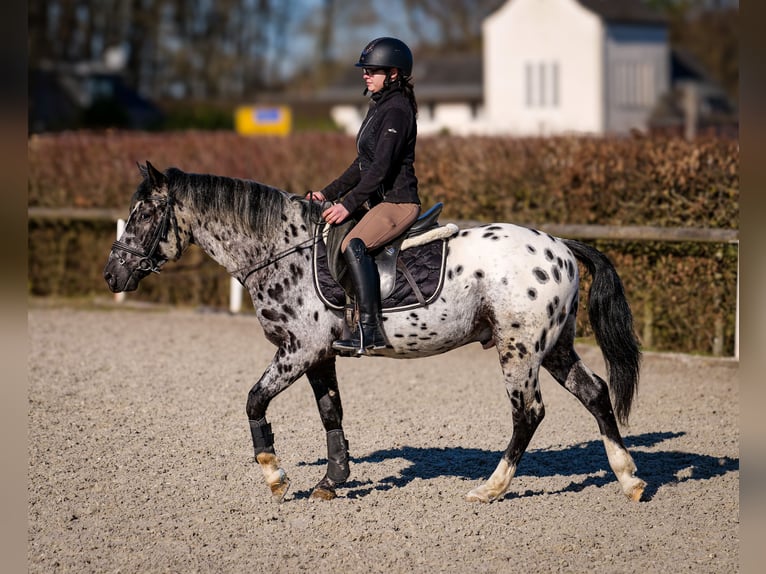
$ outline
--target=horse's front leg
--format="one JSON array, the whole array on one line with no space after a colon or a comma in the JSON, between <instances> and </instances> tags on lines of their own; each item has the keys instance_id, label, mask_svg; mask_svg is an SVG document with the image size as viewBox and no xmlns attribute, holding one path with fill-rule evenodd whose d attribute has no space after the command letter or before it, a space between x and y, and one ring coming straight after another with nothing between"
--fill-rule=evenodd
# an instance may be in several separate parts
<instances>
[{"instance_id":1,"label":"horse's front leg","mask_svg":"<svg viewBox=\"0 0 766 574\"><path fill-rule=\"evenodd\" d=\"M322 422L327 436L327 469L325 475L315 487L311 495L311 499L326 500L334 499L337 495L335 489L337 485L344 483L350 474L348 448L348 442L345 437L342 427L342 420L343 414L336 373L335 356L308 369L306 373L313 390Z\"/></svg>"},{"instance_id":2,"label":"horse's front leg","mask_svg":"<svg viewBox=\"0 0 766 574\"><path fill-rule=\"evenodd\" d=\"M274 436L271 429L271 425L266 421L266 411L268 406L273 398L293 383L303 372L295 366L295 362L287 363L283 358L290 355L280 348L269 366L258 381L249 392L246 409L249 420L256 462L260 465L262 472L275 500L282 501L289 487L290 482L285 472L281 467L274 448Z\"/></svg>"}]
</instances>

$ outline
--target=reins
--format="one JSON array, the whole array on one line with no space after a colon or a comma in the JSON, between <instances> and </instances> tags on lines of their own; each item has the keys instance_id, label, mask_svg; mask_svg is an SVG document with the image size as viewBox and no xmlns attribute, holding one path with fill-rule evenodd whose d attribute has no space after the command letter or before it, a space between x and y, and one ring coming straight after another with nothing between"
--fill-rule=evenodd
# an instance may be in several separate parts
<instances>
[{"instance_id":1,"label":"reins","mask_svg":"<svg viewBox=\"0 0 766 574\"><path fill-rule=\"evenodd\" d=\"M241 278L237 277L238 281L244 286L245 282L253 273L270 266L274 264L278 261L294 253L298 253L308 246L312 247L319 241L319 237L312 237L302 242L276 254L275 256L261 261L252 266L243 267L235 271L234 274L238 274L246 269L247 269L247 273Z\"/></svg>"},{"instance_id":2,"label":"reins","mask_svg":"<svg viewBox=\"0 0 766 574\"><path fill-rule=\"evenodd\" d=\"M254 273L270 266L282 259L294 253L299 253L304 249L309 247L313 248L320 241L320 237L316 232L316 227L321 223L321 219L314 220L312 211L309 217L309 221L314 226L311 232L311 237L289 248L279 252L275 255L269 258L258 262L251 266L243 267L232 273L243 286L249 277ZM299 196L289 198L292 201L301 201L304 199ZM247 270L243 277L238 276L245 270ZM308 201L312 202L314 200L310 199Z\"/></svg>"}]
</instances>

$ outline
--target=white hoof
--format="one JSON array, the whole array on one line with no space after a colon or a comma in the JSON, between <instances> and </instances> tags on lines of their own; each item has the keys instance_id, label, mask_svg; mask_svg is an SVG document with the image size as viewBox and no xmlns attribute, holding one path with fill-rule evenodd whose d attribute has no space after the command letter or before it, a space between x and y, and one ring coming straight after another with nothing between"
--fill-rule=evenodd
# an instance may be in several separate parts
<instances>
[{"instance_id":1,"label":"white hoof","mask_svg":"<svg viewBox=\"0 0 766 574\"><path fill-rule=\"evenodd\" d=\"M470 491L465 497L466 501L471 502L488 503L492 502L498 498L498 495L492 495L489 489L485 484Z\"/></svg>"},{"instance_id":2,"label":"white hoof","mask_svg":"<svg viewBox=\"0 0 766 574\"><path fill-rule=\"evenodd\" d=\"M635 502L639 502L647 485L646 482L641 479L633 476L630 481L623 486L623 492L629 499Z\"/></svg>"}]
</instances>

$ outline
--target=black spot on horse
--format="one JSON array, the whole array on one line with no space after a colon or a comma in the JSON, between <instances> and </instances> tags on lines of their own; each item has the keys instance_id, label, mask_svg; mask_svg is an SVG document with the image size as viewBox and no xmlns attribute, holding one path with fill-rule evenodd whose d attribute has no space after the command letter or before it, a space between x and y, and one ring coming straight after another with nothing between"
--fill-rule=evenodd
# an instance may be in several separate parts
<instances>
[{"instance_id":1,"label":"black spot on horse","mask_svg":"<svg viewBox=\"0 0 766 574\"><path fill-rule=\"evenodd\" d=\"M290 271L292 275L298 278L302 278L304 274L303 268L298 266L291 262L290 267Z\"/></svg>"},{"instance_id":2,"label":"black spot on horse","mask_svg":"<svg viewBox=\"0 0 766 574\"><path fill-rule=\"evenodd\" d=\"M484 278L484 272L481 270L477 270L474 272L474 276L478 279L480 280Z\"/></svg>"},{"instance_id":3,"label":"black spot on horse","mask_svg":"<svg viewBox=\"0 0 766 574\"><path fill-rule=\"evenodd\" d=\"M574 279L575 273L575 267L574 263L570 260L567 260L567 275L569 280L571 281Z\"/></svg>"},{"instance_id":4,"label":"black spot on horse","mask_svg":"<svg viewBox=\"0 0 766 574\"><path fill-rule=\"evenodd\" d=\"M273 300L277 302L282 302L284 298L284 290L281 284L276 284L267 290L268 296Z\"/></svg>"},{"instance_id":5,"label":"black spot on horse","mask_svg":"<svg viewBox=\"0 0 766 574\"><path fill-rule=\"evenodd\" d=\"M292 318L296 318L296 314L292 307L288 305L284 305L283 304L282 309L286 315L288 315Z\"/></svg>"},{"instance_id":6,"label":"black spot on horse","mask_svg":"<svg viewBox=\"0 0 766 574\"><path fill-rule=\"evenodd\" d=\"M540 348L539 350L543 351L546 349L547 341L547 329L543 329L540 339Z\"/></svg>"},{"instance_id":7,"label":"black spot on horse","mask_svg":"<svg viewBox=\"0 0 766 574\"><path fill-rule=\"evenodd\" d=\"M531 245L527 244L526 247L528 252L532 254L535 254L537 251L535 247Z\"/></svg>"},{"instance_id":8,"label":"black spot on horse","mask_svg":"<svg viewBox=\"0 0 766 574\"><path fill-rule=\"evenodd\" d=\"M315 311L313 315L314 321L317 322L319 321L319 315L318 311Z\"/></svg>"},{"instance_id":9,"label":"black spot on horse","mask_svg":"<svg viewBox=\"0 0 766 574\"><path fill-rule=\"evenodd\" d=\"M453 278L453 272L450 268L450 270L448 270L447 275L448 280L452 280Z\"/></svg>"},{"instance_id":10,"label":"black spot on horse","mask_svg":"<svg viewBox=\"0 0 766 574\"><path fill-rule=\"evenodd\" d=\"M268 320L281 323L285 323L287 321L287 317L285 314L272 309L265 309L262 313L263 317Z\"/></svg>"},{"instance_id":11,"label":"black spot on horse","mask_svg":"<svg viewBox=\"0 0 766 574\"><path fill-rule=\"evenodd\" d=\"M459 265L455 268L455 272L457 276L458 275L462 274L463 269L463 265Z\"/></svg>"},{"instance_id":12,"label":"black spot on horse","mask_svg":"<svg viewBox=\"0 0 766 574\"><path fill-rule=\"evenodd\" d=\"M463 230L465 231L461 231L460 236L463 237L467 236L470 232L469 230Z\"/></svg>"},{"instance_id":13,"label":"black spot on horse","mask_svg":"<svg viewBox=\"0 0 766 574\"><path fill-rule=\"evenodd\" d=\"M552 261L554 257L554 255L552 251L550 249L546 248L544 251L545 258L549 261Z\"/></svg>"},{"instance_id":14,"label":"black spot on horse","mask_svg":"<svg viewBox=\"0 0 766 574\"><path fill-rule=\"evenodd\" d=\"M559 268L554 266L551 270L554 280L557 284L561 282L561 272L560 274Z\"/></svg>"},{"instance_id":15,"label":"black spot on horse","mask_svg":"<svg viewBox=\"0 0 766 574\"><path fill-rule=\"evenodd\" d=\"M527 291L527 296L532 300L536 300L537 296L537 292L536 289L532 288L529 288Z\"/></svg>"},{"instance_id":16,"label":"black spot on horse","mask_svg":"<svg viewBox=\"0 0 766 574\"><path fill-rule=\"evenodd\" d=\"M535 267L533 270L533 274L534 274L539 283L543 284L548 282L549 276L547 272L539 267Z\"/></svg>"}]
</instances>

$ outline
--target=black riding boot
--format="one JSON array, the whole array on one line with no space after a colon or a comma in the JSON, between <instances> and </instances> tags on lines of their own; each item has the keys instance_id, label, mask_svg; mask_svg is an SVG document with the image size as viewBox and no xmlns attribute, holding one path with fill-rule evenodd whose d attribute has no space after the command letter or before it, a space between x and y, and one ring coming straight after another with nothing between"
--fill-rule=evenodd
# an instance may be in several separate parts
<instances>
[{"instance_id":1,"label":"black riding boot","mask_svg":"<svg viewBox=\"0 0 766 574\"><path fill-rule=\"evenodd\" d=\"M385 348L387 344L385 337L380 328L381 314L379 279L377 268L364 243L361 239L355 238L349 242L344 254L355 290L360 319L359 323L349 339L335 341L332 346L336 350L343 352L355 352L362 354L365 350Z\"/></svg>"}]
</instances>

